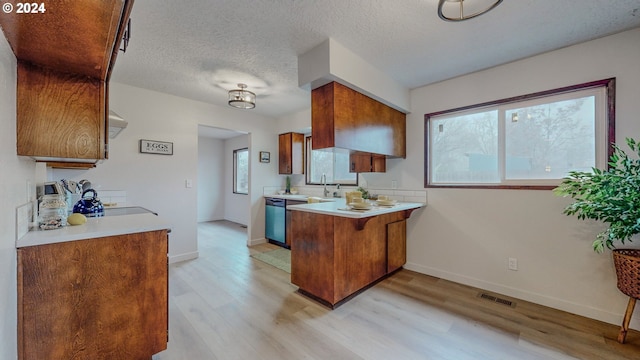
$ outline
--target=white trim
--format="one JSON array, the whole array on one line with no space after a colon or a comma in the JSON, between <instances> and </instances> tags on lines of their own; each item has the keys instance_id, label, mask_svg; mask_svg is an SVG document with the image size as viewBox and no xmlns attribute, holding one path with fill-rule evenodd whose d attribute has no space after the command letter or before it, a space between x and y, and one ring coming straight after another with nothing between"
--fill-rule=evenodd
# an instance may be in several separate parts
<instances>
[{"instance_id":1,"label":"white trim","mask_svg":"<svg viewBox=\"0 0 640 360\"><path fill-rule=\"evenodd\" d=\"M260 244L267 243L267 239L265 238L259 238L257 239L251 239L248 244L248 246L254 246Z\"/></svg>"},{"instance_id":2,"label":"white trim","mask_svg":"<svg viewBox=\"0 0 640 360\"><path fill-rule=\"evenodd\" d=\"M526 291L479 279L445 271L409 262L404 265L405 269L417 272L423 274L482 289L513 297L537 304L564 311L582 316L616 325L620 325L624 314L605 311L585 305Z\"/></svg>"},{"instance_id":3,"label":"white trim","mask_svg":"<svg viewBox=\"0 0 640 360\"><path fill-rule=\"evenodd\" d=\"M199 255L198 251L194 251L196 252L182 253L184 254L174 255L169 255L168 258L168 263L170 264L179 262L189 260L195 259L199 257Z\"/></svg>"}]
</instances>

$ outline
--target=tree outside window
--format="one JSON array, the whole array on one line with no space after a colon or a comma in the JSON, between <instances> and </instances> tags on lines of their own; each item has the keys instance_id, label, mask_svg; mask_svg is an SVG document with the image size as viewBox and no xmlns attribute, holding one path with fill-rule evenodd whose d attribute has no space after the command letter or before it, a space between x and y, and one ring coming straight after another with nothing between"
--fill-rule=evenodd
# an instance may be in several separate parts
<instances>
[{"instance_id":1,"label":"tree outside window","mask_svg":"<svg viewBox=\"0 0 640 360\"><path fill-rule=\"evenodd\" d=\"M357 185L357 173L351 173L349 170L349 150L344 149L334 148L319 150L312 150L312 137L306 137L306 184L322 184L323 179L322 176L326 174L326 180L327 184Z\"/></svg>"},{"instance_id":2,"label":"tree outside window","mask_svg":"<svg viewBox=\"0 0 640 360\"><path fill-rule=\"evenodd\" d=\"M424 115L426 132L425 155L427 162L425 169L425 187L453 187L537 188L542 189L553 188L571 171L588 171L594 167L605 168L613 137L614 112L613 87L615 83L614 78L559 89Z\"/></svg>"}]
</instances>

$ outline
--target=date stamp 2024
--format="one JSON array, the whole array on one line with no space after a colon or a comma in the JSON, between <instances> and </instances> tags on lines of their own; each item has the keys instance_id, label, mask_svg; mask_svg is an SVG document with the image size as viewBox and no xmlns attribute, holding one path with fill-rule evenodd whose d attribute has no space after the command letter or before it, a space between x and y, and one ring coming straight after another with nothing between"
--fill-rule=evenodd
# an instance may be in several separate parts
<instances>
[{"instance_id":1,"label":"date stamp 2024","mask_svg":"<svg viewBox=\"0 0 640 360\"><path fill-rule=\"evenodd\" d=\"M28 3L28 2L23 3L19 2L14 4L6 2L2 4L2 12L9 14L14 12L17 14L42 14L46 12L46 7L44 2L37 3L35 2Z\"/></svg>"}]
</instances>

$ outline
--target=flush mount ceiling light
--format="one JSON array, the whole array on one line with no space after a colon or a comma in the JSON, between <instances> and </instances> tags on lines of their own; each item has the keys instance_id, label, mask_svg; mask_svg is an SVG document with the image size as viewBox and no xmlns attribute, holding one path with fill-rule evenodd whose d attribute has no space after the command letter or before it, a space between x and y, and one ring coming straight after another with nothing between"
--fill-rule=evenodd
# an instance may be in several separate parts
<instances>
[{"instance_id":1,"label":"flush mount ceiling light","mask_svg":"<svg viewBox=\"0 0 640 360\"><path fill-rule=\"evenodd\" d=\"M442 20L456 22L470 19L488 12L500 4L503 0L467 0L467 4L473 11L469 14L465 14L464 8L465 0L439 0L438 9L438 15ZM458 3L458 6L444 6L449 3ZM450 15L444 15L445 11ZM458 13L457 17L452 14ZM476 10L479 6L480 10ZM481 4L485 2L485 5Z\"/></svg>"},{"instance_id":2,"label":"flush mount ceiling light","mask_svg":"<svg viewBox=\"0 0 640 360\"><path fill-rule=\"evenodd\" d=\"M240 83L237 85L239 89L230 90L228 93L228 104L233 107L243 109L253 109L255 106L256 95L253 92L246 90L247 86L248 85Z\"/></svg>"}]
</instances>

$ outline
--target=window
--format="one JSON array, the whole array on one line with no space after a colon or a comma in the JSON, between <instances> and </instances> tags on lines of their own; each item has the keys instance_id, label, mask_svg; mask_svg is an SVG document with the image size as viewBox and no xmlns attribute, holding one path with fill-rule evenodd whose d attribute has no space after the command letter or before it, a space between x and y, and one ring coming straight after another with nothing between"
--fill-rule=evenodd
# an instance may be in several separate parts
<instances>
[{"instance_id":1,"label":"window","mask_svg":"<svg viewBox=\"0 0 640 360\"><path fill-rule=\"evenodd\" d=\"M550 189L558 185L562 177L572 170L588 171L593 167L602 168L606 166L614 135L614 94L615 78L589 83L425 115L425 187L477 187Z\"/></svg>"},{"instance_id":2,"label":"window","mask_svg":"<svg viewBox=\"0 0 640 360\"><path fill-rule=\"evenodd\" d=\"M349 173L349 150L346 149L332 148L321 150L312 150L312 141L311 137L306 137L306 184L322 184L322 175L326 173L326 180L327 184L357 185L357 173Z\"/></svg>"},{"instance_id":3,"label":"window","mask_svg":"<svg viewBox=\"0 0 640 360\"><path fill-rule=\"evenodd\" d=\"M249 170L249 152L247 147L243 149L238 149L233 151L233 162L234 160L233 176L234 186L233 193L242 194L248 194Z\"/></svg>"}]
</instances>

